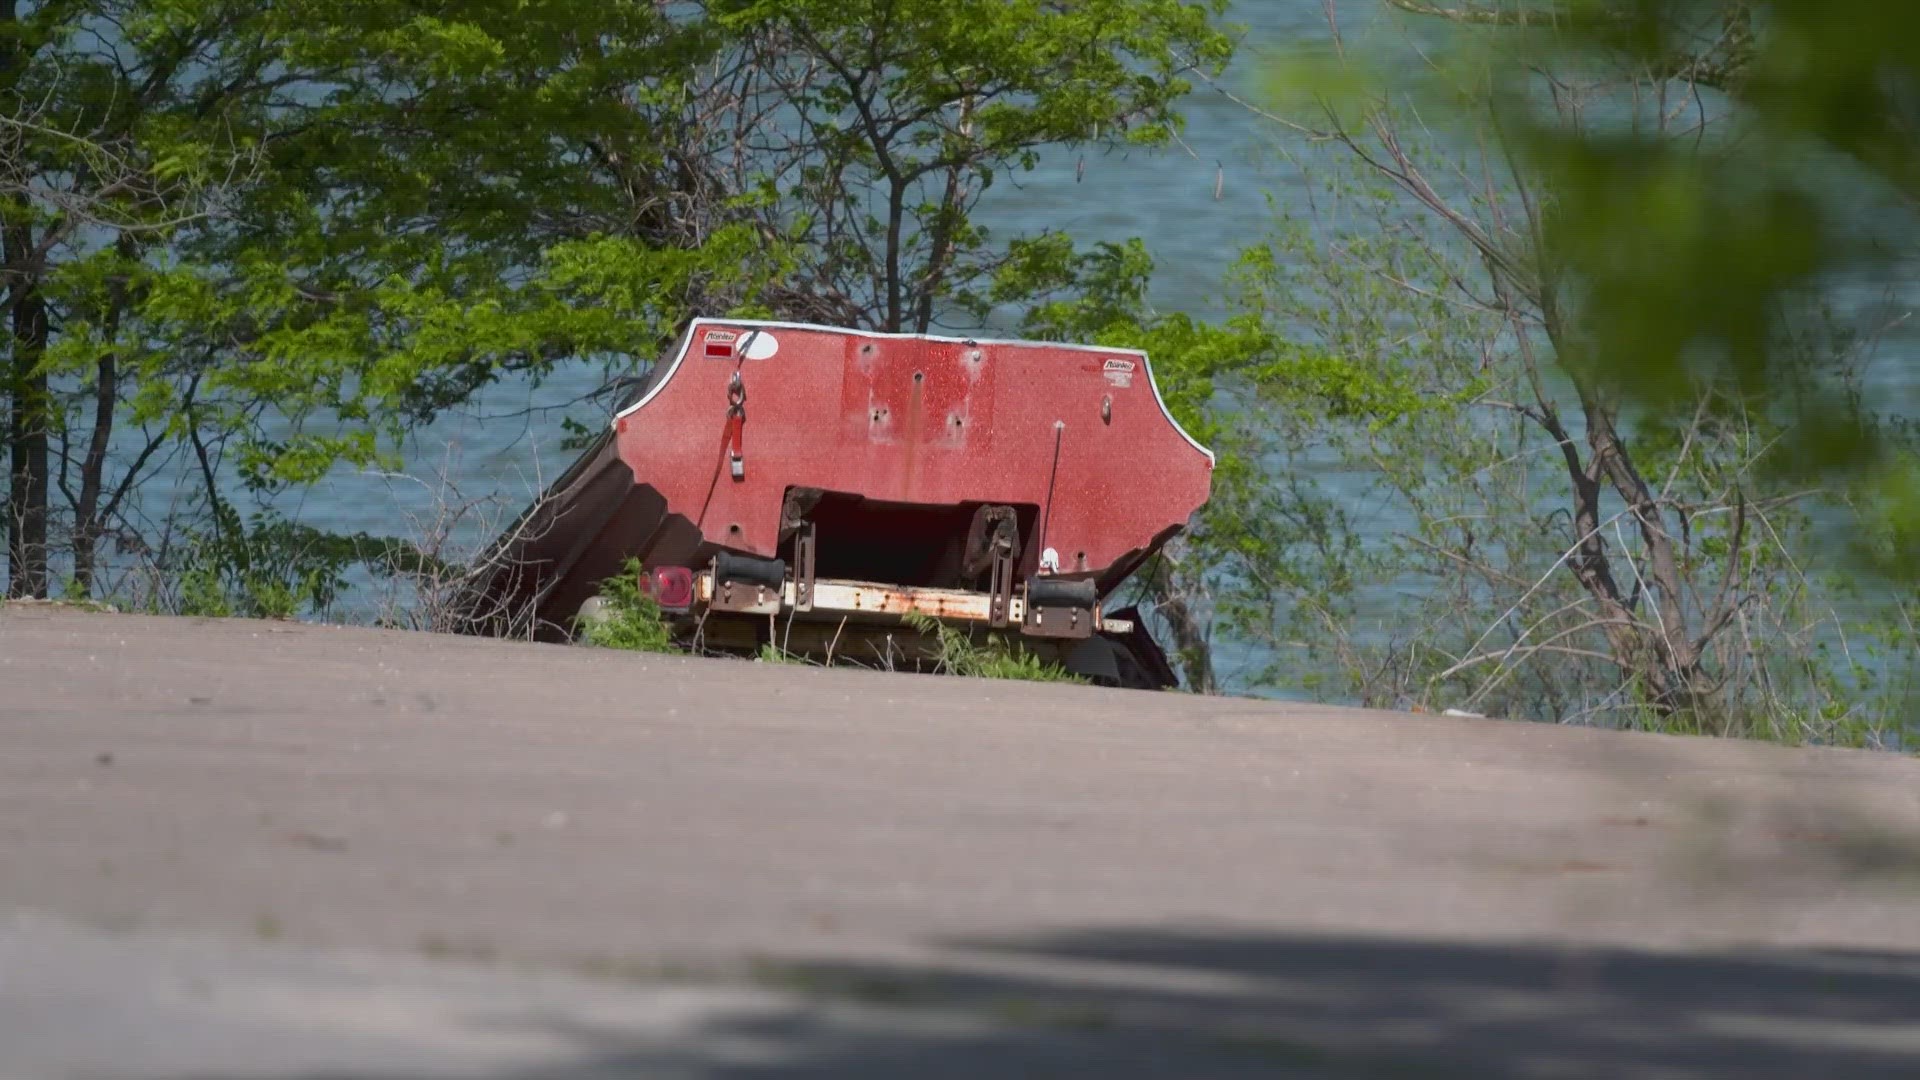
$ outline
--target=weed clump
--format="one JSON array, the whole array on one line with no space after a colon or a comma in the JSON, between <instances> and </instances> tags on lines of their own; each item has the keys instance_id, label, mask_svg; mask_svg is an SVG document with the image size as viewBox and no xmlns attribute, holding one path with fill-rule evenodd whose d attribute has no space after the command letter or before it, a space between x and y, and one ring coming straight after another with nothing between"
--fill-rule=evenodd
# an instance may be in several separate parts
<instances>
[{"instance_id":1,"label":"weed clump","mask_svg":"<svg viewBox=\"0 0 1920 1080\"><path fill-rule=\"evenodd\" d=\"M768 642L763 644L754 658L760 662L772 664L791 665L801 665L806 662L803 658L787 651L773 642Z\"/></svg>"},{"instance_id":2,"label":"weed clump","mask_svg":"<svg viewBox=\"0 0 1920 1080\"><path fill-rule=\"evenodd\" d=\"M641 568L639 560L630 558L626 561L621 572L610 576L602 582L598 594L601 604L597 612L580 620L579 638L591 646L628 651L659 653L677 651L671 629L657 600L640 588Z\"/></svg>"},{"instance_id":3,"label":"weed clump","mask_svg":"<svg viewBox=\"0 0 1920 1080\"><path fill-rule=\"evenodd\" d=\"M919 613L909 613L903 620L913 629L933 637L936 644L936 670L956 676L1038 682L1081 683L1086 681L1062 667L996 635L989 636L984 643L978 643L965 633L929 616Z\"/></svg>"}]
</instances>

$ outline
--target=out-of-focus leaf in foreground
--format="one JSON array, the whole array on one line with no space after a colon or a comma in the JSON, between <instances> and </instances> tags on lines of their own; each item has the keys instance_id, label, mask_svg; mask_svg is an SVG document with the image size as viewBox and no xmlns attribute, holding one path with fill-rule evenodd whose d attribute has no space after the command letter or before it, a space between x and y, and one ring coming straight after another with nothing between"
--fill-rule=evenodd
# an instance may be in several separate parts
<instances>
[{"instance_id":1,"label":"out-of-focus leaf in foreground","mask_svg":"<svg viewBox=\"0 0 1920 1080\"><path fill-rule=\"evenodd\" d=\"M1902 425L1881 422L1913 410L1904 390L1920 381L1920 357L1881 342L1913 302L1910 269L1920 254L1920 5L1903 0L1384 0L1431 71L1485 67L1484 95L1466 95L1542 199L1538 255L1577 320L1564 344L1578 344L1574 362L1644 407L1691 410L1701 380L1717 380L1760 396L1794 423L1774 466L1854 490L1878 535L1870 547L1883 567L1920 573L1914 459ZM1862 412L1857 389L1826 379L1802 348L1810 321L1834 316L1863 348L1880 341L1881 375ZM1404 79L1398 85L1436 116L1463 101ZM1349 104L1356 94L1348 78L1328 81L1329 100ZM1567 101L1584 99L1580 123L1568 124Z\"/></svg>"}]
</instances>

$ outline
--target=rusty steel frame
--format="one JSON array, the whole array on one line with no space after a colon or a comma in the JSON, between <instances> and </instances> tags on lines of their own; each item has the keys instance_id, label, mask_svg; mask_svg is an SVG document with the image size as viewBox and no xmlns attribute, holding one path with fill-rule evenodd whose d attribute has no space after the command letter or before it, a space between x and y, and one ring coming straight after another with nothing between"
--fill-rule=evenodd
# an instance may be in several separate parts
<instances>
[{"instance_id":1,"label":"rusty steel frame","mask_svg":"<svg viewBox=\"0 0 1920 1080\"><path fill-rule=\"evenodd\" d=\"M822 579L813 580L804 606L794 580L787 580L777 598L768 590L756 589L752 604L743 604L744 594L727 597L724 584L717 594L712 570L703 570L694 577L695 613L705 609L718 613L769 615L792 614L814 620L829 620L845 617L869 621L892 621L916 613L949 622L1000 626L1002 618L1014 623L1024 623L1027 602L1023 596L1000 597L993 593L965 590L909 587L857 581ZM1125 636L1135 628L1131 620L1099 617L1097 630ZM1006 603L1004 616L995 611L1000 602Z\"/></svg>"},{"instance_id":2,"label":"rusty steel frame","mask_svg":"<svg viewBox=\"0 0 1920 1080\"><path fill-rule=\"evenodd\" d=\"M781 594L755 583L727 581L715 587L712 571L704 571L696 580L696 607L703 605L716 612L747 615L775 615L791 604L792 587L789 583Z\"/></svg>"}]
</instances>

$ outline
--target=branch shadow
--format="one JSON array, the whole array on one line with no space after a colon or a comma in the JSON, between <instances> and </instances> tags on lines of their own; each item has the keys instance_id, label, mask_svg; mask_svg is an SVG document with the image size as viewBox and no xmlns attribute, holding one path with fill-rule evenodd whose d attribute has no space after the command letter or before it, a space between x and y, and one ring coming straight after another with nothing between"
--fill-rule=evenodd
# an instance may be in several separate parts
<instances>
[{"instance_id":1,"label":"branch shadow","mask_svg":"<svg viewBox=\"0 0 1920 1080\"><path fill-rule=\"evenodd\" d=\"M741 1078L1088 1076L1127 1078L1284 1077L1539 1080L1568 1077L1785 1078L1920 1077L1920 955L1812 951L1694 954L1330 937L1112 931L957 945L938 964L785 964L763 968L757 983L781 991L782 1006L705 1017L672 1038L636 1035L619 1023L547 1017L534 1022L578 1052L551 1066L492 1074L492 1080L603 1080L615 1077Z\"/></svg>"}]
</instances>

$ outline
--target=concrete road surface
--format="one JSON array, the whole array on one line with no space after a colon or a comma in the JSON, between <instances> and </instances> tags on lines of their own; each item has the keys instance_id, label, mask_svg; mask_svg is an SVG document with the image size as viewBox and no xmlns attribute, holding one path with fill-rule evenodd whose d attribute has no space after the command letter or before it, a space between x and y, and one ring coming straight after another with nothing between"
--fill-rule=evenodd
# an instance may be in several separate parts
<instances>
[{"instance_id":1,"label":"concrete road surface","mask_svg":"<svg viewBox=\"0 0 1920 1080\"><path fill-rule=\"evenodd\" d=\"M17 606L0 609L0 1077L591 1078L625 1076L1916 1077L1920 1064L1920 762L1896 755L1806 750L1293 705L674 658L289 624L149 619Z\"/></svg>"}]
</instances>

